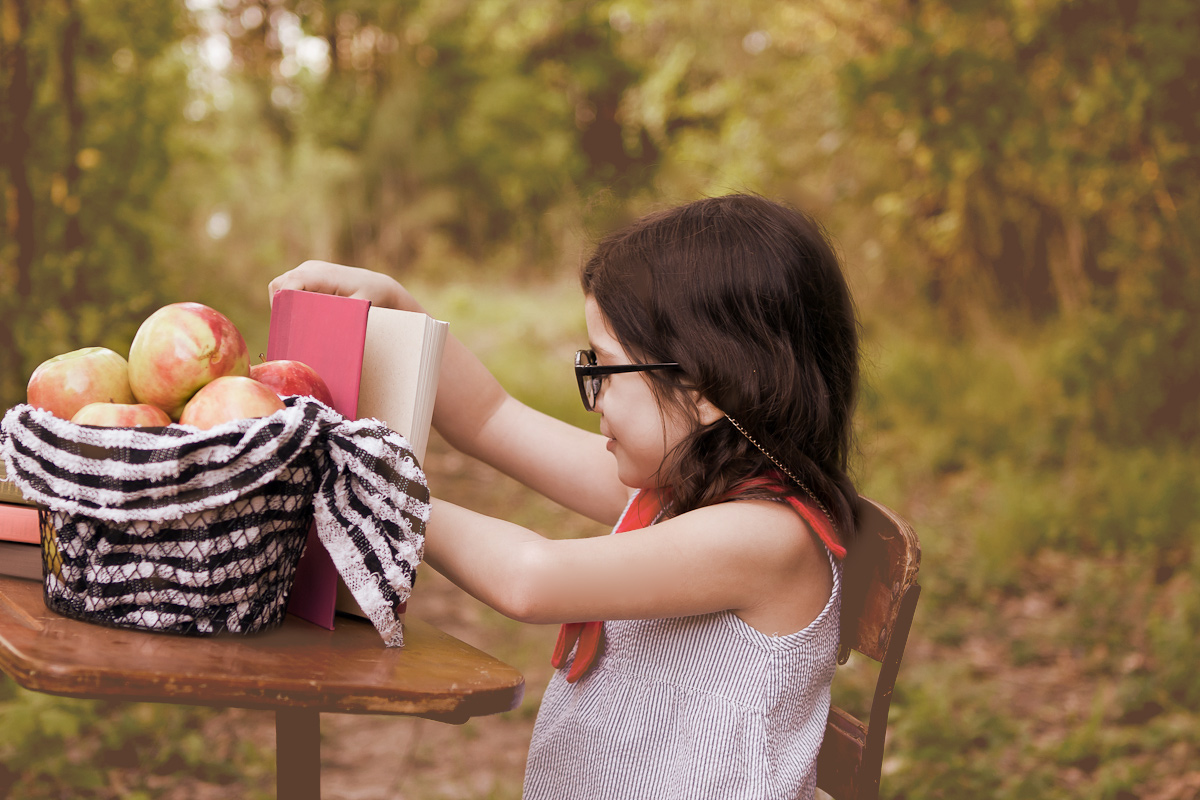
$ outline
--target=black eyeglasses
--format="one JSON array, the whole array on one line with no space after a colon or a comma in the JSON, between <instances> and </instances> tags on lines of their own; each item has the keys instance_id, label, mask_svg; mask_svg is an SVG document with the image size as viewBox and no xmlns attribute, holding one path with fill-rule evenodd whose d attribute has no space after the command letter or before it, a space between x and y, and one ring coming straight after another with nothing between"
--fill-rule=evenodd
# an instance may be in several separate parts
<instances>
[{"instance_id":1,"label":"black eyeglasses","mask_svg":"<svg viewBox=\"0 0 1200 800\"><path fill-rule=\"evenodd\" d=\"M575 372L583 405L587 411L594 411L596 399L600 393L603 377L612 374L679 368L679 363L634 364L611 366L598 366L595 353L591 350L578 350L575 359Z\"/></svg>"}]
</instances>

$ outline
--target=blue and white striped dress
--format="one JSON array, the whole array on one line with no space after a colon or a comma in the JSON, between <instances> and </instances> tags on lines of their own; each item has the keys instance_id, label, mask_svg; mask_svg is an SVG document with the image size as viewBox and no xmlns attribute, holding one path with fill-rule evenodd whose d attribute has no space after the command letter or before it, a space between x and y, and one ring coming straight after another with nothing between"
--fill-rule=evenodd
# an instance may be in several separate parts
<instances>
[{"instance_id":1,"label":"blue and white striped dress","mask_svg":"<svg viewBox=\"0 0 1200 800\"><path fill-rule=\"evenodd\" d=\"M825 608L811 624L799 632L777 637L760 633L729 611L683 618L605 621L605 651L591 672L572 685L564 679L569 666L554 673L542 701L532 737L524 783L524 800L704 800L755 800L811 798L815 790L816 760L826 724L838 646L841 596L840 563L829 553L834 586Z\"/></svg>"}]
</instances>

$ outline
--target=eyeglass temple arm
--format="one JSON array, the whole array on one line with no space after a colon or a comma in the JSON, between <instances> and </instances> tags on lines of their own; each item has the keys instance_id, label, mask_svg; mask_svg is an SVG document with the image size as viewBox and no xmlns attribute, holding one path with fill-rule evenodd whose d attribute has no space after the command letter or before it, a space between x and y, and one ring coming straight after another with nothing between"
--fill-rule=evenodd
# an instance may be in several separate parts
<instances>
[{"instance_id":1,"label":"eyeglass temple arm","mask_svg":"<svg viewBox=\"0 0 1200 800\"><path fill-rule=\"evenodd\" d=\"M575 370L585 376L602 375L670 368L679 368L679 363L672 362L670 363L638 364L608 366L594 365L576 365Z\"/></svg>"}]
</instances>

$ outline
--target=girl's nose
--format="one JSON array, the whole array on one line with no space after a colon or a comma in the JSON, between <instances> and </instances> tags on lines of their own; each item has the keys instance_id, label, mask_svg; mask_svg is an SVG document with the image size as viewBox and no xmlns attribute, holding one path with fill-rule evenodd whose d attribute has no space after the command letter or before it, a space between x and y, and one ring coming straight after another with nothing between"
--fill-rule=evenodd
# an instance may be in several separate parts
<instances>
[{"instance_id":1,"label":"girl's nose","mask_svg":"<svg viewBox=\"0 0 1200 800\"><path fill-rule=\"evenodd\" d=\"M603 415L604 382L601 382L595 395L592 405L591 411Z\"/></svg>"}]
</instances>

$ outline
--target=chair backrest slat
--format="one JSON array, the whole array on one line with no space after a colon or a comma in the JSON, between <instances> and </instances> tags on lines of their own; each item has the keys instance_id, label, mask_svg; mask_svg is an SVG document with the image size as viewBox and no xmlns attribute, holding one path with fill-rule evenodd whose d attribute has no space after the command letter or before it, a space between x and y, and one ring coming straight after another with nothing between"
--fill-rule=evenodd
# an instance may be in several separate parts
<instances>
[{"instance_id":1,"label":"chair backrest slat","mask_svg":"<svg viewBox=\"0 0 1200 800\"><path fill-rule=\"evenodd\" d=\"M843 569L843 597L841 638L843 650L849 647L879 662L883 662L900 607L900 602L908 588L915 582L920 560L919 542L911 526L889 509L866 498L860 498L857 537L848 554Z\"/></svg>"},{"instance_id":2,"label":"chair backrest slat","mask_svg":"<svg viewBox=\"0 0 1200 800\"><path fill-rule=\"evenodd\" d=\"M819 784L821 789L836 798L857 798L858 764L861 762L868 729L852 716L834 705L830 711L826 731L818 759Z\"/></svg>"}]
</instances>

